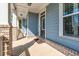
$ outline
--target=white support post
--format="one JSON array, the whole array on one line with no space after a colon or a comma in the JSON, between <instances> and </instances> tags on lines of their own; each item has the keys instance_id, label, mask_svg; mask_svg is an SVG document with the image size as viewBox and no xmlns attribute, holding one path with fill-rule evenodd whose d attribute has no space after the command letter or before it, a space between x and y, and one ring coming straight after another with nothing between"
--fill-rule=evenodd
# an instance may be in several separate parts
<instances>
[{"instance_id":1,"label":"white support post","mask_svg":"<svg viewBox=\"0 0 79 59\"><path fill-rule=\"evenodd\" d=\"M61 3L59 3L59 36L62 37L63 35L63 4Z\"/></svg>"}]
</instances>

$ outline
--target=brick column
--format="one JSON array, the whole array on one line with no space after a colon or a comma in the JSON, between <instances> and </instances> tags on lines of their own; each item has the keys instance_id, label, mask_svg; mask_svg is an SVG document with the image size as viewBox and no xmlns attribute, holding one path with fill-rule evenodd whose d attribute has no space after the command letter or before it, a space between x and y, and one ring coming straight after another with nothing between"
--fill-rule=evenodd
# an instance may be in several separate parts
<instances>
[{"instance_id":1,"label":"brick column","mask_svg":"<svg viewBox=\"0 0 79 59\"><path fill-rule=\"evenodd\" d=\"M8 56L12 55L12 41L11 37L12 39L11 34L13 33L9 32L12 30L10 30L10 26L8 25L0 25L0 35L3 35L4 36L3 40L4 40L3 44L6 42L5 46L4 44L3 47L3 55L10 55ZM6 38L7 39L7 43L6 40Z\"/></svg>"}]
</instances>

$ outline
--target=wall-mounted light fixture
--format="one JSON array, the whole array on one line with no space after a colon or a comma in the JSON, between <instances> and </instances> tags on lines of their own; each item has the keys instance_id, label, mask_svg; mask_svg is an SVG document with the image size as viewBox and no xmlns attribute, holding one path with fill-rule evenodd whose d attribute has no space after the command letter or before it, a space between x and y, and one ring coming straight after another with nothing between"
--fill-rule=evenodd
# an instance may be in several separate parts
<instances>
[{"instance_id":1,"label":"wall-mounted light fixture","mask_svg":"<svg viewBox=\"0 0 79 59\"><path fill-rule=\"evenodd\" d=\"M20 16L23 16L23 14L20 14Z\"/></svg>"},{"instance_id":2,"label":"wall-mounted light fixture","mask_svg":"<svg viewBox=\"0 0 79 59\"><path fill-rule=\"evenodd\" d=\"M31 6L32 4L33 3L28 3L28 6Z\"/></svg>"}]
</instances>

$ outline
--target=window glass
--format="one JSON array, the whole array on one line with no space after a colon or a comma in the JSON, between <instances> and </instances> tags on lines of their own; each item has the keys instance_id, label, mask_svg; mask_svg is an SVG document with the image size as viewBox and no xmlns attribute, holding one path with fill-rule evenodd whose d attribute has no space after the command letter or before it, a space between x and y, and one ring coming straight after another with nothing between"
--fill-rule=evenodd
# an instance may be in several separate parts
<instances>
[{"instance_id":1,"label":"window glass","mask_svg":"<svg viewBox=\"0 0 79 59\"><path fill-rule=\"evenodd\" d=\"M64 34L67 35L73 35L73 31L72 22L72 16L67 17L63 18L63 22Z\"/></svg>"},{"instance_id":2,"label":"window glass","mask_svg":"<svg viewBox=\"0 0 79 59\"><path fill-rule=\"evenodd\" d=\"M64 4L63 9L64 7L64 13L63 11L64 15L66 15L72 13L73 13L74 9L74 4L72 3L64 3L63 6Z\"/></svg>"},{"instance_id":3,"label":"window glass","mask_svg":"<svg viewBox=\"0 0 79 59\"><path fill-rule=\"evenodd\" d=\"M79 14L75 15L66 17L63 18L63 32L64 30L63 34L66 35L79 37Z\"/></svg>"},{"instance_id":4,"label":"window glass","mask_svg":"<svg viewBox=\"0 0 79 59\"><path fill-rule=\"evenodd\" d=\"M78 12L79 10L79 2L78 4Z\"/></svg>"}]
</instances>

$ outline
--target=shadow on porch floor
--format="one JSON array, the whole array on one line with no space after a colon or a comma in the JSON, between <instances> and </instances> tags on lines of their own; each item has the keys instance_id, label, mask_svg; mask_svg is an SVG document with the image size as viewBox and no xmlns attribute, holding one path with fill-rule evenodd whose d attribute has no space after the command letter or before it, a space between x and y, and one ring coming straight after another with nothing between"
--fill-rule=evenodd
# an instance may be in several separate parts
<instances>
[{"instance_id":1,"label":"shadow on porch floor","mask_svg":"<svg viewBox=\"0 0 79 59\"><path fill-rule=\"evenodd\" d=\"M36 37L32 37L28 38L27 37L20 40L16 41L13 42L13 55L16 56L65 56L65 55L54 48L50 46L46 43L42 42L43 43L39 43L34 40Z\"/></svg>"}]
</instances>

